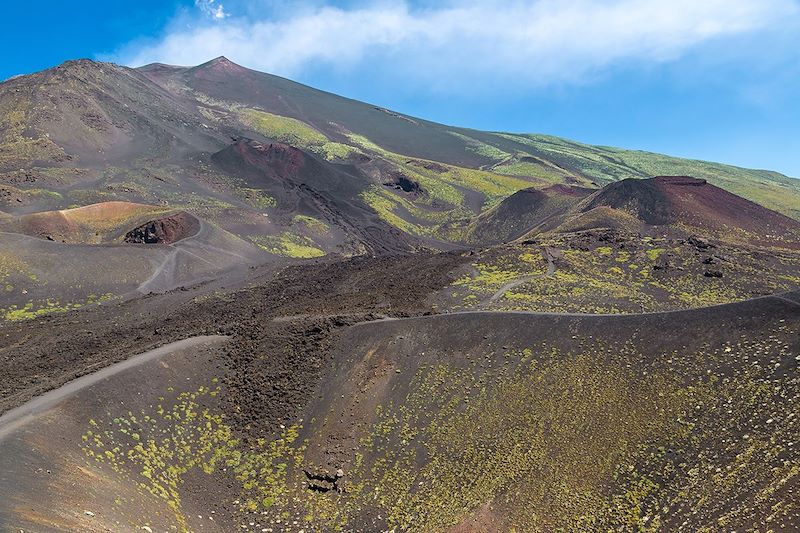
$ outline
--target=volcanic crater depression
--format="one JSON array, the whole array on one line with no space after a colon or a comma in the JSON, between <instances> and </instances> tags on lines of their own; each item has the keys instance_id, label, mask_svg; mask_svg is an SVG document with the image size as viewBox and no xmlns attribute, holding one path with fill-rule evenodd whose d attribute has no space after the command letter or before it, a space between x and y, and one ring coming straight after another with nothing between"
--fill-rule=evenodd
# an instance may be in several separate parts
<instances>
[{"instance_id":1,"label":"volcanic crater depression","mask_svg":"<svg viewBox=\"0 0 800 533\"><path fill-rule=\"evenodd\" d=\"M138 244L172 244L183 239L193 236L199 232L200 228L200 222L196 217L184 212L180 212L175 214L152 220L127 232L124 237L123 241L127 243Z\"/></svg>"}]
</instances>

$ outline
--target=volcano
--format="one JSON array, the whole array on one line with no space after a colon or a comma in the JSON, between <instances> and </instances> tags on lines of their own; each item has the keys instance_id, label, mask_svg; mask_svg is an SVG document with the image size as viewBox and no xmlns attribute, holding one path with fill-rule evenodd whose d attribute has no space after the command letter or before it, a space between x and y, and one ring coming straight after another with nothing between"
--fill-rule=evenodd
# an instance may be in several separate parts
<instances>
[{"instance_id":1,"label":"volcano","mask_svg":"<svg viewBox=\"0 0 800 533\"><path fill-rule=\"evenodd\" d=\"M353 531L466 532L799 530L800 428L795 420L800 394L800 181L774 172L586 144L541 134L488 132L443 125L252 70L221 57L192 68L155 63L137 69L82 59L0 83L0 460L0 528L4 531L255 531Z\"/></svg>"}]
</instances>

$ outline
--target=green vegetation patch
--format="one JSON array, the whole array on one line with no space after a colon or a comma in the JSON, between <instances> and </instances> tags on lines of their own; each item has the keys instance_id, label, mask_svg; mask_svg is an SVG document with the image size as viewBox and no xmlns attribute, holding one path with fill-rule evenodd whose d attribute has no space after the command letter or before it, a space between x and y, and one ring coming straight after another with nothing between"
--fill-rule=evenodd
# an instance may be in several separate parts
<instances>
[{"instance_id":1,"label":"green vegetation patch","mask_svg":"<svg viewBox=\"0 0 800 533\"><path fill-rule=\"evenodd\" d=\"M362 505L372 501L386 514L389 527L404 531L445 531L476 511L482 504L492 503L508 513L507 530L551 531L558 527L575 530L645 526L644 513L632 512L611 502L605 486L618 472L624 471L639 451L649 443L685 431L676 421L686 409L687 399L672 378L658 374L639 381L622 365L601 366L591 355L563 356L555 352L534 358L531 350L508 356L522 360L517 368L485 373L472 369L441 365L419 369L403 402L381 406L373 428L360 444L365 459L352 477L362 480L351 489L356 499L363 498Z\"/></svg>"},{"instance_id":2,"label":"green vegetation patch","mask_svg":"<svg viewBox=\"0 0 800 533\"><path fill-rule=\"evenodd\" d=\"M35 121L34 114L36 110L30 98L15 95L9 91L4 98L0 98L0 164L29 164L35 161L55 161L63 159L66 155L62 148L55 143L47 135L30 135L31 126Z\"/></svg>"},{"instance_id":3,"label":"green vegetation patch","mask_svg":"<svg viewBox=\"0 0 800 533\"><path fill-rule=\"evenodd\" d=\"M285 143L299 146L314 145L322 145L328 141L327 137L323 134L299 120L254 109L241 110L240 117L245 124L266 136Z\"/></svg>"},{"instance_id":4,"label":"green vegetation patch","mask_svg":"<svg viewBox=\"0 0 800 533\"><path fill-rule=\"evenodd\" d=\"M328 224L313 217L305 215L295 215L292 220L294 224L301 224L314 233L321 235L327 234L330 230L330 226Z\"/></svg>"},{"instance_id":5,"label":"green vegetation patch","mask_svg":"<svg viewBox=\"0 0 800 533\"><path fill-rule=\"evenodd\" d=\"M273 208L277 206L276 200L261 189L244 187L240 187L235 189L238 195L247 203L252 207L259 209L264 209Z\"/></svg>"},{"instance_id":6,"label":"green vegetation patch","mask_svg":"<svg viewBox=\"0 0 800 533\"><path fill-rule=\"evenodd\" d=\"M385 521L379 529L402 531L446 531L460 524L470 524L489 505L497 522L492 527L502 531L658 531L680 529L695 531L734 530L761 517L769 523L793 525L798 515L789 489L800 480L794 447L800 432L794 418L800 391L797 377L765 362L787 353L787 326L778 326L761 339L654 358L627 344L609 346L586 338L574 354L547 345L498 353L466 353L463 361L419 366L409 384L399 378L391 384L394 399L380 403L357 447L344 494L298 497L315 510L320 499L328 498L334 511L321 516L309 511L308 519L316 528L346 530L354 517L366 512Z\"/></svg>"},{"instance_id":7,"label":"green vegetation patch","mask_svg":"<svg viewBox=\"0 0 800 533\"><path fill-rule=\"evenodd\" d=\"M544 238L539 246L509 245L484 251L480 259L471 264L472 271L456 281L440 293L442 306L451 310L482 308L497 310L519 310L543 312L586 313L628 313L653 312L703 307L734 302L760 295L795 290L800 284L800 278L795 274L800 266L800 254L785 251L770 257L751 253L748 249L734 246L699 256L694 247L683 242L663 239L651 244L630 240L623 247L603 244L588 247L585 243L573 243L571 236ZM544 249L550 249L554 259L554 272L547 274ZM508 290L498 293L506 285Z\"/></svg>"},{"instance_id":8,"label":"green vegetation patch","mask_svg":"<svg viewBox=\"0 0 800 533\"><path fill-rule=\"evenodd\" d=\"M750 200L800 220L800 181L769 171L747 169L718 163L673 157L655 153L601 146L594 146L545 135L498 134L499 137L520 144L520 150L527 151L533 156L552 165L563 173L580 176L599 184L603 184L627 178L648 178L661 175L686 175L707 180L711 183ZM513 167L495 170L509 173L526 170Z\"/></svg>"},{"instance_id":9,"label":"green vegetation patch","mask_svg":"<svg viewBox=\"0 0 800 533\"><path fill-rule=\"evenodd\" d=\"M35 282L38 279L36 275L33 271L31 265L9 252L0 252L0 282L5 282L14 276L21 276Z\"/></svg>"},{"instance_id":10,"label":"green vegetation patch","mask_svg":"<svg viewBox=\"0 0 800 533\"><path fill-rule=\"evenodd\" d=\"M170 400L162 398L160 404L136 413L121 413L108 420L90 420L89 428L82 437L84 451L89 458L135 483L140 492L162 500L174 514L174 528L183 533L191 532L182 502L183 479L189 475L211 475L221 470L229 471L239 484L236 502L242 515L287 503L286 471L290 468L299 468L305 447L298 441L298 426L287 427L276 440L259 439L250 449L244 448L223 415L208 407L219 393L219 387L202 387L194 392L185 392ZM147 526L146 522L137 526Z\"/></svg>"},{"instance_id":11,"label":"green vegetation patch","mask_svg":"<svg viewBox=\"0 0 800 533\"><path fill-rule=\"evenodd\" d=\"M465 135L452 131L448 131L449 134L462 140L467 144L467 150L492 160L501 161L511 158L512 155L494 146Z\"/></svg>"},{"instance_id":12,"label":"green vegetation patch","mask_svg":"<svg viewBox=\"0 0 800 533\"><path fill-rule=\"evenodd\" d=\"M70 302L62 302L56 299L48 299L38 302L30 301L21 306L12 305L5 309L0 309L0 313L2 313L5 320L10 321L20 321L27 320L51 314L63 313L79 309L83 307L108 301L114 299L115 295L110 293L100 295L90 294L86 300Z\"/></svg>"},{"instance_id":13,"label":"green vegetation patch","mask_svg":"<svg viewBox=\"0 0 800 533\"><path fill-rule=\"evenodd\" d=\"M467 223L474 217L475 213L467 204L467 194L476 193L483 197L481 209L489 208L515 192L533 186L530 181L487 171L442 164L437 162L411 158L385 150L362 135L349 134L349 139L356 145L391 164L396 171L409 179L418 183L425 194L411 200L379 186L372 186L360 196L388 223L408 233L430 236L447 240L459 240Z\"/></svg>"},{"instance_id":14,"label":"green vegetation patch","mask_svg":"<svg viewBox=\"0 0 800 533\"><path fill-rule=\"evenodd\" d=\"M315 245L314 241L307 237L295 234L286 231L278 235L274 236L260 235L252 235L247 237L256 245L272 254L294 258L312 258L325 256L327 254Z\"/></svg>"},{"instance_id":15,"label":"green vegetation patch","mask_svg":"<svg viewBox=\"0 0 800 533\"><path fill-rule=\"evenodd\" d=\"M392 194L379 186L372 186L359 194L365 203L371 207L379 216L382 220L395 227L407 233L420 235L426 233L426 228L418 224L409 221L396 213L400 206L410 207L410 203Z\"/></svg>"},{"instance_id":16,"label":"green vegetation patch","mask_svg":"<svg viewBox=\"0 0 800 533\"><path fill-rule=\"evenodd\" d=\"M358 149L349 145L331 141L324 134L305 123L299 120L254 109L241 109L238 115L242 123L265 136L287 144L307 150L322 156L327 160L346 159L353 153L359 153Z\"/></svg>"},{"instance_id":17,"label":"green vegetation patch","mask_svg":"<svg viewBox=\"0 0 800 533\"><path fill-rule=\"evenodd\" d=\"M800 393L798 376L773 363L794 355L785 340L794 337L793 327L779 322L758 339L744 339L679 353L644 354L634 342L609 344L581 337L572 352L545 343L532 347L460 353L455 360L437 356L428 363L409 361L388 374L391 397L384 396L353 428L354 447L341 448L347 470L334 489L311 490L307 452L328 444L326 422L311 420L307 440L300 440L300 425L285 427L275 439L260 439L255 445L243 446L224 417L212 407L220 389L213 387L181 394L135 413L109 413L107 420L91 420L82 440L89 463L117 474L123 482L134 483L142 495L162 500L174 515L174 530L189 531L189 521L182 503L184 480L227 472L235 482L230 497L245 524L252 521L275 530L335 531L380 530L435 532L478 521L484 509L491 508L495 528L502 531L731 531L753 522L794 526L799 512L792 495L800 478L796 447L800 434L796 418ZM324 418L342 416L337 391ZM348 373L352 386L366 386ZM345 435L335 423L338 439Z\"/></svg>"}]
</instances>

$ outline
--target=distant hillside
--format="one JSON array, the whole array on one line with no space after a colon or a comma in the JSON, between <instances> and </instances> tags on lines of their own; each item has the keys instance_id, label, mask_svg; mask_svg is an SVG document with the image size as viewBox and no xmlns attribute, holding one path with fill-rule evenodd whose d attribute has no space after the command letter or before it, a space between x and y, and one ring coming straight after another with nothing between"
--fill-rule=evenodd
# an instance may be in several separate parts
<instances>
[{"instance_id":1,"label":"distant hillside","mask_svg":"<svg viewBox=\"0 0 800 533\"><path fill-rule=\"evenodd\" d=\"M466 240L484 243L506 242L520 238L530 238L541 233L561 233L603 228L625 230L634 233L681 236L685 238L693 235L758 246L789 248L800 248L800 222L710 184L705 180L682 176L661 176L648 179L627 178L594 191L576 187L555 186L540 190L529 189L516 193L482 214L469 227Z\"/></svg>"},{"instance_id":2,"label":"distant hillside","mask_svg":"<svg viewBox=\"0 0 800 533\"><path fill-rule=\"evenodd\" d=\"M551 179L567 180L576 176L601 184L628 178L645 178L663 175L682 175L705 179L712 184L796 219L800 220L800 180L771 171L747 169L719 163L679 158L643 151L589 145L545 135L526 135L478 132L473 132L473 137L508 153L521 152L528 153L530 157L522 155L508 162L500 161L491 167L495 171L516 174L532 174L537 170ZM501 154L495 154L499 160Z\"/></svg>"},{"instance_id":3,"label":"distant hillside","mask_svg":"<svg viewBox=\"0 0 800 533\"><path fill-rule=\"evenodd\" d=\"M185 212L235 235L278 260L341 254L383 253L504 242L536 230L553 229L554 216L572 213L580 197L622 180L667 175L692 176L800 221L800 181L775 173L614 148L591 146L548 136L483 132L438 124L321 91L282 78L246 69L221 57L193 68L155 64L135 69L86 60L70 61L51 69L0 83L0 219L120 201ZM720 232L731 221L693 217L689 200L674 220ZM627 218L616 206L591 211L600 218L571 220L571 228L603 222L603 216ZM752 234L780 232L781 224L745 224ZM742 205L732 194L718 201ZM761 216L750 206L740 216Z\"/></svg>"},{"instance_id":4,"label":"distant hillside","mask_svg":"<svg viewBox=\"0 0 800 533\"><path fill-rule=\"evenodd\" d=\"M548 230L558 225L582 199L593 193L593 189L560 185L555 185L542 189L525 189L514 194L481 214L469 227L465 239L469 242L489 244L512 241L526 234Z\"/></svg>"},{"instance_id":5,"label":"distant hillside","mask_svg":"<svg viewBox=\"0 0 800 533\"><path fill-rule=\"evenodd\" d=\"M335 141L360 149L365 148L363 139L354 139L351 134L360 135L388 152L470 168L478 168L505 175L576 184L605 183L631 177L637 178L661 175L687 175L707 179L712 183L795 218L800 218L800 181L772 171L747 169L716 163L678 158L647 152L588 145L551 136L478 131L441 125L307 87L285 79L240 67L222 57L200 66L189 69L142 67L151 78L162 83L178 83L189 87L195 93L211 97L207 102L256 109L297 120ZM280 118L269 120L253 120L254 126L268 134L281 129ZM300 132L296 138L307 137Z\"/></svg>"}]
</instances>

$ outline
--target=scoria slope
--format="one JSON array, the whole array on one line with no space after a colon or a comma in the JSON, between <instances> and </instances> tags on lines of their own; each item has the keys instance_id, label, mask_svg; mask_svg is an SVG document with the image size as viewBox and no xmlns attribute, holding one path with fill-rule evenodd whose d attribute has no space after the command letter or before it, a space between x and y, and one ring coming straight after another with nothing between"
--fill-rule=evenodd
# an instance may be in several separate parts
<instances>
[{"instance_id":1,"label":"scoria slope","mask_svg":"<svg viewBox=\"0 0 800 533\"><path fill-rule=\"evenodd\" d=\"M349 260L348 265L295 267L242 288L163 295L32 324L27 336L46 347L48 337L59 336L61 352L78 362L114 361L181 338L196 338L131 360L127 367L109 368L107 379L77 382L1 419L0 521L15 529L42 531L201 531L338 531L431 531L674 530L772 528L789 531L797 527L797 367L800 306L796 293L689 311L626 316L605 316L516 313L460 313L431 316L422 301L445 283L459 256L438 254L429 257ZM384 274L413 266L424 276L415 286L389 282ZM1 351L7 359L23 362L25 348L14 343ZM17 398L31 386L18 379L35 368L16 365ZM126 326L114 339L104 333L122 322ZM57 368L68 375L75 368L61 360ZM64 377L49 367L54 384ZM19 336L7 328L1 331L17 342Z\"/></svg>"}]
</instances>

